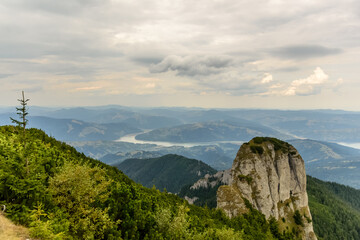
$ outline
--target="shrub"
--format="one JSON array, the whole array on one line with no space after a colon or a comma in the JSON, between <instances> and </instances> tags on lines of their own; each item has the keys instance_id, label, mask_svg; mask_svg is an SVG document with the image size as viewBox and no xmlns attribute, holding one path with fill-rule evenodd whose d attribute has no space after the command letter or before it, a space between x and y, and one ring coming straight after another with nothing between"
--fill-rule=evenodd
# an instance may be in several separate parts
<instances>
[{"instance_id":1,"label":"shrub","mask_svg":"<svg viewBox=\"0 0 360 240\"><path fill-rule=\"evenodd\" d=\"M295 221L296 224L299 225L304 226L303 220L301 215L299 211L300 210L296 210L293 217Z\"/></svg>"},{"instance_id":2,"label":"shrub","mask_svg":"<svg viewBox=\"0 0 360 240\"><path fill-rule=\"evenodd\" d=\"M262 146L252 145L251 144L250 148L252 152L256 154L257 153L261 155L264 151L263 147Z\"/></svg>"}]
</instances>

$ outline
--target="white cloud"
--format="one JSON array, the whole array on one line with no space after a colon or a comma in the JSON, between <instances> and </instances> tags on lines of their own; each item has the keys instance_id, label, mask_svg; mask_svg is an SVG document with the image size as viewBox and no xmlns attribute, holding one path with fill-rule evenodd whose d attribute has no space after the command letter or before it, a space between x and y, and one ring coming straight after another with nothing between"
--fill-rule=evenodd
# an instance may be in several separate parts
<instances>
[{"instance_id":1,"label":"white cloud","mask_svg":"<svg viewBox=\"0 0 360 240\"><path fill-rule=\"evenodd\" d=\"M314 74L313 74L306 78L302 79L294 80L288 88L284 91L284 95L288 96L301 95L310 95L318 93L328 80L328 75L324 73L324 71L319 67L318 67L314 70Z\"/></svg>"},{"instance_id":2,"label":"white cloud","mask_svg":"<svg viewBox=\"0 0 360 240\"><path fill-rule=\"evenodd\" d=\"M79 91L92 91L101 89L103 87L98 86L95 86L91 87L82 87L76 88L73 90L74 92Z\"/></svg>"},{"instance_id":3,"label":"white cloud","mask_svg":"<svg viewBox=\"0 0 360 240\"><path fill-rule=\"evenodd\" d=\"M269 83L273 81L273 76L271 74L267 73L265 73L263 79L262 77L261 83L265 84Z\"/></svg>"},{"instance_id":4,"label":"white cloud","mask_svg":"<svg viewBox=\"0 0 360 240\"><path fill-rule=\"evenodd\" d=\"M329 76L318 66L311 75L305 78L301 79L294 80L289 84L282 83L276 82L269 86L266 92L258 94L264 96L305 96L316 95L320 94L323 89L327 89L336 92L343 83L344 82L342 78L340 78L335 81L329 80Z\"/></svg>"}]
</instances>

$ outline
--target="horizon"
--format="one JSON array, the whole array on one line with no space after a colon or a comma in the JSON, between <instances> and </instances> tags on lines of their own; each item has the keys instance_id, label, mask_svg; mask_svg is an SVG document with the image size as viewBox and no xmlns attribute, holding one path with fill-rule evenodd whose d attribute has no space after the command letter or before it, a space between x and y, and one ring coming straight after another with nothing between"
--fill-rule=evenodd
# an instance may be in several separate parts
<instances>
[{"instance_id":1,"label":"horizon","mask_svg":"<svg viewBox=\"0 0 360 240\"><path fill-rule=\"evenodd\" d=\"M360 63L360 3L356 1L329 1L321 0L296 3L274 0L240 2L232 0L190 2L186 1L136 1L110 0L64 1L56 2L16 0L0 2L1 25L0 58L0 104L14 106L23 89L34 105L80 106L117 104L135 107L151 107L156 106L173 107L230 108L292 109L341 109L360 112L360 71L358 67Z\"/></svg>"},{"instance_id":2,"label":"horizon","mask_svg":"<svg viewBox=\"0 0 360 240\"><path fill-rule=\"evenodd\" d=\"M360 111L353 110L324 108L301 108L297 109L275 108L252 108L230 107L229 108L223 107L208 107L186 106L141 106L119 105L115 104L99 105L57 105L59 106L53 105L32 105L30 100L28 106L27 104L28 109L34 108L53 109L67 109L82 108L86 109L101 108L119 108L142 109L173 109L196 110L243 110L266 111L305 111L324 112L328 111L333 112L347 112L356 113L360 112ZM0 109L16 108L19 105L0 105Z\"/></svg>"}]
</instances>

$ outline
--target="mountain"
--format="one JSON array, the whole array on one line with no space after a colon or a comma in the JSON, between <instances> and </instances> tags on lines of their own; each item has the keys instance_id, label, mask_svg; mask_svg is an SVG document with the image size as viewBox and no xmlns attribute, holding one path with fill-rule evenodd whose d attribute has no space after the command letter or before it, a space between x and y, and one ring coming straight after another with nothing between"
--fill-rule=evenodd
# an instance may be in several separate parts
<instances>
[{"instance_id":1,"label":"mountain","mask_svg":"<svg viewBox=\"0 0 360 240\"><path fill-rule=\"evenodd\" d=\"M299 139L287 141L290 143L297 149L304 160L307 174L325 181L332 181L351 186L360 190L360 173L358 170L360 167L360 150L340 145L339 144L312 140L302 140Z\"/></svg>"},{"instance_id":2,"label":"mountain","mask_svg":"<svg viewBox=\"0 0 360 240\"><path fill-rule=\"evenodd\" d=\"M129 159L146 159L160 157L166 154L156 151L141 151L137 150L135 151L128 152L122 153L124 152L120 152L113 154L107 154L99 159L101 161L107 164L112 165L120 165L124 160Z\"/></svg>"},{"instance_id":3,"label":"mountain","mask_svg":"<svg viewBox=\"0 0 360 240\"><path fill-rule=\"evenodd\" d=\"M101 160L109 164L119 163L124 160L130 158L146 158L157 157L171 153L185 156L186 157L200 160L219 170L229 169L241 144L225 143L218 143L210 145L189 147L177 146L168 147L158 146L154 144L137 144L121 142L97 141L95 142L71 142L70 144L77 148L78 151L83 152L87 155ZM305 162L305 167L307 174L325 181L332 181L351 186L360 189L359 181L360 177L359 173L360 150L344 146L334 143L305 139L287 140L291 144L298 150Z\"/></svg>"},{"instance_id":4,"label":"mountain","mask_svg":"<svg viewBox=\"0 0 360 240\"><path fill-rule=\"evenodd\" d=\"M220 210L199 207L189 204L174 194L162 193L155 189L146 188L132 181L117 169L101 162L87 157L68 145L48 136L42 131L35 129L27 129L24 136L21 128L10 126L1 126L0 131L0 205L6 205L6 215L14 222L28 226L32 238L37 239L206 239L294 239L294 235L291 231L283 232L279 231L275 222L266 220L263 214L251 208L249 213L237 219L230 219Z\"/></svg>"},{"instance_id":5,"label":"mountain","mask_svg":"<svg viewBox=\"0 0 360 240\"><path fill-rule=\"evenodd\" d=\"M231 167L233 157L236 153L239 147L239 144L221 143L215 145L195 146L191 147L177 146L166 147L153 144L137 144L125 142L103 141L89 141L85 142L81 141L82 142L68 142L79 151L84 153L85 155L99 159L104 162L110 164L116 164L130 158L146 158L157 157L169 154L175 154L184 156L188 158L192 158L200 160L218 170L226 169Z\"/></svg>"},{"instance_id":6,"label":"mountain","mask_svg":"<svg viewBox=\"0 0 360 240\"><path fill-rule=\"evenodd\" d=\"M92 123L84 121L73 119L60 119L48 117L40 116L30 116L28 118L29 122L27 126L44 130L47 134L51 135L62 141L85 141L108 140L116 140L125 135L135 133L141 132L141 130L129 124L120 122L116 123ZM11 124L9 115L15 119L19 117L12 114L0 114L0 125L4 125Z\"/></svg>"},{"instance_id":7,"label":"mountain","mask_svg":"<svg viewBox=\"0 0 360 240\"><path fill-rule=\"evenodd\" d=\"M224 113L233 117L239 117L251 121L257 122L275 129L298 137L324 141L333 142L360 142L360 113L347 111L335 110L268 110L246 109L235 109L233 110L224 110Z\"/></svg>"},{"instance_id":8,"label":"mountain","mask_svg":"<svg viewBox=\"0 0 360 240\"><path fill-rule=\"evenodd\" d=\"M330 160L343 159L355 157L360 156L360 150L354 148L348 147L335 143L327 142L323 141L319 141L308 139L296 139L292 140L287 141L292 144L299 152L307 163L315 163L319 161Z\"/></svg>"},{"instance_id":9,"label":"mountain","mask_svg":"<svg viewBox=\"0 0 360 240\"><path fill-rule=\"evenodd\" d=\"M178 195L183 198L187 200L189 203L198 205L199 206L206 206L212 208L217 208L217 191L220 186L225 185L229 185L231 182L231 178L232 178L230 169L227 170L223 170L216 173L212 175L206 175L204 178L200 179L196 182L182 187Z\"/></svg>"},{"instance_id":10,"label":"mountain","mask_svg":"<svg viewBox=\"0 0 360 240\"><path fill-rule=\"evenodd\" d=\"M325 182L307 175L307 190L314 230L319 239L334 240L341 239L360 239L360 191L347 186L332 182ZM205 206L216 207L216 194L220 185L229 185L228 175L221 171L216 174L208 176L199 180L195 183L182 188L179 195L186 199L193 200L192 203L201 206Z\"/></svg>"},{"instance_id":11,"label":"mountain","mask_svg":"<svg viewBox=\"0 0 360 240\"><path fill-rule=\"evenodd\" d=\"M182 123L179 119L167 116L162 116L154 115L150 112L147 114L143 114L135 111L129 108L124 107L106 106L101 107L83 107L71 108L55 109L51 111L45 112L38 112L39 116L50 117L60 119L74 119L86 122L90 120L95 123L101 124L108 123L125 123L135 128L150 129L173 126L178 125Z\"/></svg>"},{"instance_id":12,"label":"mountain","mask_svg":"<svg viewBox=\"0 0 360 240\"><path fill-rule=\"evenodd\" d=\"M180 143L189 142L203 142L226 141L247 141L256 136L271 136L281 138L289 138L289 136L272 129L253 122L245 121L236 122L222 121L218 121L214 122L206 122L182 125L174 127L157 129L149 132L140 134L136 136L136 139L150 141L160 141Z\"/></svg>"},{"instance_id":13,"label":"mountain","mask_svg":"<svg viewBox=\"0 0 360 240\"><path fill-rule=\"evenodd\" d=\"M360 113L347 111L333 110L299 110L295 111L285 110L243 109L212 109L190 108L140 108L109 105L110 106L88 107L60 108L47 108L32 106L30 108L30 116L41 116L62 119L74 119L86 122L92 122L100 124L105 123L116 123L120 122L131 123L131 127L146 129L166 128L183 124L189 124L219 121L234 122L243 124L244 121L255 123L278 131L290 135L287 139L298 137L331 142L360 142ZM15 113L15 108L3 107L0 110L0 124L9 124L8 118L11 112ZM1 115L6 113L6 122L1 120ZM244 139L246 142L252 138ZM280 136L272 136L280 138Z\"/></svg>"},{"instance_id":14,"label":"mountain","mask_svg":"<svg viewBox=\"0 0 360 240\"><path fill-rule=\"evenodd\" d=\"M359 239L360 235L360 191L346 186L331 182L325 182L307 175L307 191L312 218L314 230L319 239ZM225 171L220 171L215 174L206 175L194 183L183 186L179 194L182 197L193 203L201 206L216 207L216 194L220 185L229 185L231 181L230 169ZM345 155L352 154L337 144L333 146L336 153L341 153ZM303 143L308 143L314 147L318 146L316 140L315 142L304 140ZM356 154L356 149L351 153ZM314 148L315 151L320 148ZM162 173L158 172L159 176Z\"/></svg>"},{"instance_id":15,"label":"mountain","mask_svg":"<svg viewBox=\"0 0 360 240\"><path fill-rule=\"evenodd\" d=\"M117 165L114 165L128 176L135 181L140 183L144 186L149 188L153 186L161 190L165 188L170 192L175 193L179 192L181 186L189 184L194 182L208 174L213 174L217 171L201 161L186 158L182 156L171 154L157 158L143 159L128 159Z\"/></svg>"},{"instance_id":16,"label":"mountain","mask_svg":"<svg viewBox=\"0 0 360 240\"><path fill-rule=\"evenodd\" d=\"M153 129L167 127L175 126L183 123L179 120L175 118L163 116L150 116L138 114L137 114L132 117L128 118L123 121L122 122L138 128L145 129Z\"/></svg>"},{"instance_id":17,"label":"mountain","mask_svg":"<svg viewBox=\"0 0 360 240\"><path fill-rule=\"evenodd\" d=\"M73 119L58 119L46 117L29 117L29 127L38 128L44 130L48 134L53 136L60 140L65 141L80 141L111 140L115 140L125 135L133 133L140 132L141 130L124 123L107 123L103 124L91 123L77 120Z\"/></svg>"},{"instance_id":18,"label":"mountain","mask_svg":"<svg viewBox=\"0 0 360 240\"><path fill-rule=\"evenodd\" d=\"M98 108L81 107L67 108L57 109L57 110L45 113L41 116L51 117L61 119L74 119L84 121L89 121L91 118L91 122L102 123L109 123L120 122L126 119L135 113L129 109L108 107L104 106L106 107Z\"/></svg>"},{"instance_id":19,"label":"mountain","mask_svg":"<svg viewBox=\"0 0 360 240\"><path fill-rule=\"evenodd\" d=\"M131 152L144 151L155 151L158 145L152 144L137 144L128 142L112 141L103 141L99 140L97 141L79 141L67 142L72 146L78 150L76 151L82 152L86 155L93 158L98 159L106 158L106 162L115 162L118 160L120 162L126 159L122 158L119 160L117 154L125 154L129 153L131 157Z\"/></svg>"},{"instance_id":20,"label":"mountain","mask_svg":"<svg viewBox=\"0 0 360 240\"><path fill-rule=\"evenodd\" d=\"M332 240L341 239L360 239L360 191L353 188L332 182L325 182L307 175L307 191L312 218L314 230L319 239L328 239ZM229 179L229 170L225 171L221 171L213 175L207 176L194 183L183 187L178 195L190 200L195 204L202 206L207 205L212 207L216 207L216 193L221 185L233 185L233 179ZM244 184L253 183L254 179L258 180L263 179L263 174L257 178L251 175L257 173L258 167L256 171L252 171L247 175L232 171L231 175L238 175L240 181ZM261 191L251 195L251 199L269 186L266 184L261 187ZM243 162L241 166L242 171L247 171ZM243 158L239 156L234 160L238 162ZM270 181L269 187L274 184L274 181ZM256 203L263 207L260 200ZM227 204L233 203L228 198ZM272 177L271 170L267 175ZM270 197L275 191L270 191ZM275 174L281 174L282 170ZM247 194L249 194L246 190L242 190ZM233 197L230 193L229 198ZM281 165L277 167L282 169ZM256 148L253 149L256 153Z\"/></svg>"},{"instance_id":21,"label":"mountain","mask_svg":"<svg viewBox=\"0 0 360 240\"><path fill-rule=\"evenodd\" d=\"M317 239L313 229L310 210L308 204L308 198L306 190L306 178L304 162L300 155L294 147L287 143L274 138L261 137L257 137L246 143L243 144L237 154L231 169L231 180L229 184L220 186L217 192L217 207L224 210L229 217L236 217L248 211L247 204L251 204L256 209L263 213L268 218L275 218L279 223L281 230L292 228L299 232L304 240Z\"/></svg>"}]
</instances>

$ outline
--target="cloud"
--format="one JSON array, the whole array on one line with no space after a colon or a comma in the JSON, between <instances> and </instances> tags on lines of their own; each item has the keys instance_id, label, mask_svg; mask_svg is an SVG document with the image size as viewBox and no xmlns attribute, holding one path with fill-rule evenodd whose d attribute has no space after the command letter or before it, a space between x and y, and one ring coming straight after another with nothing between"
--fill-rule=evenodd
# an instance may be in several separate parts
<instances>
[{"instance_id":1,"label":"cloud","mask_svg":"<svg viewBox=\"0 0 360 240\"><path fill-rule=\"evenodd\" d=\"M294 45L292 46L287 46L273 50L272 49L271 54L277 57L288 59L297 59L299 60L312 58L328 56L329 55L334 55L342 53L343 50L338 48L328 48L323 46L317 45Z\"/></svg>"},{"instance_id":2,"label":"cloud","mask_svg":"<svg viewBox=\"0 0 360 240\"><path fill-rule=\"evenodd\" d=\"M336 91L339 86L343 84L343 80L344 79L340 78L334 82L330 81L329 80L329 76L319 67L317 67L314 71L314 73L308 77L303 79L300 79L292 81L289 87L287 87L283 92L282 90L282 95L289 96L305 96L318 94L320 93L322 89L331 89L335 91Z\"/></svg>"},{"instance_id":3,"label":"cloud","mask_svg":"<svg viewBox=\"0 0 360 240\"><path fill-rule=\"evenodd\" d=\"M267 73L265 73L263 79L262 77L261 83L265 84L269 83L273 81L273 76L271 74Z\"/></svg>"},{"instance_id":4,"label":"cloud","mask_svg":"<svg viewBox=\"0 0 360 240\"><path fill-rule=\"evenodd\" d=\"M81 10L87 7L94 7L108 2L108 0L68 0L58 1L52 2L54 1L40 0L34 0L30 1L24 0L10 0L14 3L11 4L17 5L21 5L21 7L29 9L33 11L40 11L38 10L59 14L67 14L65 15L81 12Z\"/></svg>"},{"instance_id":5,"label":"cloud","mask_svg":"<svg viewBox=\"0 0 360 240\"><path fill-rule=\"evenodd\" d=\"M204 95L204 93L212 93L230 95L235 96L252 95L256 95L267 91L267 84L261 83L262 77L257 73L246 72L242 72L241 69L234 68L218 74L214 74L207 76L196 76L195 81L191 84L181 86L181 90L188 91L197 94Z\"/></svg>"},{"instance_id":6,"label":"cloud","mask_svg":"<svg viewBox=\"0 0 360 240\"><path fill-rule=\"evenodd\" d=\"M226 68L230 66L232 62L232 58L225 56L186 56L184 57L173 55L165 58L158 64L151 65L150 70L151 73L162 73L170 71L175 71L177 75L184 76L199 76L203 75L203 76L220 73Z\"/></svg>"},{"instance_id":7,"label":"cloud","mask_svg":"<svg viewBox=\"0 0 360 240\"><path fill-rule=\"evenodd\" d=\"M303 83L298 86L291 86L294 74L305 77L309 75L308 70L320 65L324 69L332 69L334 75L341 75L348 82L357 82L360 49L358 47L360 36L356 30L359 26L359 4L354 1L337 2L333 0L306 1L295 3L284 1L237 1L233 0L215 1L163 1L151 0L147 1L105 0L67 0L59 1L37 0L1 0L0 5L0 34L5 37L0 39L0 72L9 76L1 75L0 101L6 103L7 89L37 86L42 86L41 96L51 95L58 96L57 102L62 102L65 98L74 105L80 100L86 103L88 99L77 96L91 94L101 99L111 90L115 95L138 94L177 94L179 86L189 87L179 92L184 93L204 92L237 95L257 95L272 91L279 95L284 94L285 90L298 94L314 94L324 88L333 88L335 83L328 79L326 83L316 84ZM140 82L133 79L140 78L157 78L161 81L151 81ZM102 89L80 89L80 87L102 86ZM76 87L79 94L65 95ZM20 83L23 79L27 81L33 80L32 85ZM307 60L300 63L295 60ZM179 100L178 104L182 105L183 101Z\"/></svg>"},{"instance_id":8,"label":"cloud","mask_svg":"<svg viewBox=\"0 0 360 240\"><path fill-rule=\"evenodd\" d=\"M323 89L331 90L335 92L338 91L339 87L343 84L344 80L340 78L335 81L329 80L329 76L318 66L311 75L305 78L294 80L289 84L282 83L278 81L274 80L273 84L269 85L267 90L258 95L265 96L307 96L320 94Z\"/></svg>"},{"instance_id":9,"label":"cloud","mask_svg":"<svg viewBox=\"0 0 360 240\"><path fill-rule=\"evenodd\" d=\"M92 91L97 91L103 88L99 86L94 86L90 87L82 87L76 88L70 91L74 92L85 91L83 92Z\"/></svg>"},{"instance_id":10,"label":"cloud","mask_svg":"<svg viewBox=\"0 0 360 240\"><path fill-rule=\"evenodd\" d=\"M43 87L41 86L35 86L37 87L24 88L24 91L27 92L32 93L39 92L43 91Z\"/></svg>"},{"instance_id":11,"label":"cloud","mask_svg":"<svg viewBox=\"0 0 360 240\"><path fill-rule=\"evenodd\" d=\"M328 75L324 73L324 72L321 68L317 67L314 71L314 74L313 74L306 78L302 79L294 80L291 84L291 86L284 91L284 95L288 96L301 95L305 96L308 95L312 95L317 93L320 92L321 88L328 80Z\"/></svg>"},{"instance_id":12,"label":"cloud","mask_svg":"<svg viewBox=\"0 0 360 240\"><path fill-rule=\"evenodd\" d=\"M15 74L0 74L0 80L2 78L6 78Z\"/></svg>"}]
</instances>

